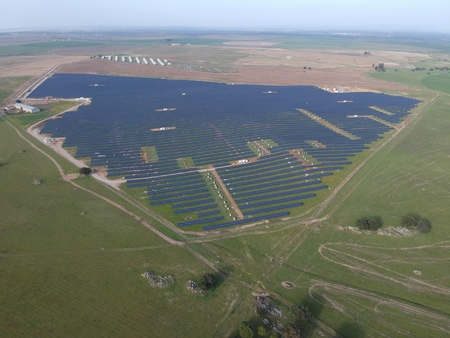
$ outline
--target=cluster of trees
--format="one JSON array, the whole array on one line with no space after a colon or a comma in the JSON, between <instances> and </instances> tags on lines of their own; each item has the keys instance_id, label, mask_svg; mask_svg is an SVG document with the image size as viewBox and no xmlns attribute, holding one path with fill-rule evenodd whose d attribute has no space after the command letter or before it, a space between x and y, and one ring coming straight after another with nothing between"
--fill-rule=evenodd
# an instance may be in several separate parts
<instances>
[{"instance_id":1,"label":"cluster of trees","mask_svg":"<svg viewBox=\"0 0 450 338\"><path fill-rule=\"evenodd\" d=\"M364 218L361 218L356 220L356 227L357 227L361 230L370 230L375 231L373 230L378 230L381 226L380 222L377 219L373 218L368 217Z\"/></svg>"},{"instance_id":2,"label":"cluster of trees","mask_svg":"<svg viewBox=\"0 0 450 338\"><path fill-rule=\"evenodd\" d=\"M401 217L401 225L406 228L413 229L417 230L419 233L424 234L428 233L431 229L431 225L428 221L421 219L415 217L410 215L406 215Z\"/></svg>"},{"instance_id":3,"label":"cluster of trees","mask_svg":"<svg viewBox=\"0 0 450 338\"><path fill-rule=\"evenodd\" d=\"M378 63L380 64L376 65L373 64L374 69L377 71L385 71L385 68L384 63Z\"/></svg>"},{"instance_id":4,"label":"cluster of trees","mask_svg":"<svg viewBox=\"0 0 450 338\"><path fill-rule=\"evenodd\" d=\"M370 52L366 51L365 50L364 55L370 55Z\"/></svg>"},{"instance_id":5,"label":"cluster of trees","mask_svg":"<svg viewBox=\"0 0 450 338\"><path fill-rule=\"evenodd\" d=\"M435 68L430 68L427 70L432 71L437 70L446 71L450 70L450 67L433 67ZM426 71L427 69L423 67L417 67L414 69L411 70L413 71Z\"/></svg>"}]
</instances>

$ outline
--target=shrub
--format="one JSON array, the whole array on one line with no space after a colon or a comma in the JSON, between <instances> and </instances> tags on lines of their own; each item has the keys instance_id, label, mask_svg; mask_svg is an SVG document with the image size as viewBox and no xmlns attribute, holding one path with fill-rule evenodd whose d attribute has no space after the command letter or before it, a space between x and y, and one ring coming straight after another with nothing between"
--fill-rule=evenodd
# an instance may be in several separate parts
<instances>
[{"instance_id":1,"label":"shrub","mask_svg":"<svg viewBox=\"0 0 450 338\"><path fill-rule=\"evenodd\" d=\"M361 218L356 221L356 227L357 227L362 230L376 230L380 228L381 226L379 222L374 218Z\"/></svg>"},{"instance_id":2,"label":"shrub","mask_svg":"<svg viewBox=\"0 0 450 338\"><path fill-rule=\"evenodd\" d=\"M425 234L431 231L431 227L430 223L424 220L418 220L417 223L416 227L417 231L421 234Z\"/></svg>"},{"instance_id":3,"label":"shrub","mask_svg":"<svg viewBox=\"0 0 450 338\"><path fill-rule=\"evenodd\" d=\"M265 336L267 333L267 329L262 325L258 327L258 335L261 336Z\"/></svg>"}]
</instances>

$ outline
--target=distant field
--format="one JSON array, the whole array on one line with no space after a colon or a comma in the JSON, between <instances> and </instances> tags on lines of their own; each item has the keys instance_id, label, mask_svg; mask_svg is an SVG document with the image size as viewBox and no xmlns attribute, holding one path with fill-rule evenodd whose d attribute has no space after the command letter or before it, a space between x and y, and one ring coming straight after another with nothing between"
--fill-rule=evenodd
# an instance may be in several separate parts
<instances>
[{"instance_id":1,"label":"distant field","mask_svg":"<svg viewBox=\"0 0 450 338\"><path fill-rule=\"evenodd\" d=\"M103 42L81 41L51 41L49 42L31 43L18 45L0 46L0 56L25 55L44 53L53 49L60 48L90 47L96 46L100 46L107 45Z\"/></svg>"},{"instance_id":2,"label":"distant field","mask_svg":"<svg viewBox=\"0 0 450 338\"><path fill-rule=\"evenodd\" d=\"M29 43L16 45L0 46L0 57L4 56L23 55L28 55L44 53L56 49L88 47L111 46L123 46L134 45L138 46L147 45L165 45L174 43L186 45L189 44L194 45L217 46L221 45L226 40L207 38L173 38L171 42L164 39L153 39L117 40L82 41L54 41L35 43Z\"/></svg>"},{"instance_id":3,"label":"distant field","mask_svg":"<svg viewBox=\"0 0 450 338\"><path fill-rule=\"evenodd\" d=\"M281 38L274 38L280 42L276 47L285 48L300 48L353 49L364 51L378 50L426 51L449 53L450 49L448 42L437 40L429 40L393 38L373 37L375 38L366 37L362 38L357 36L309 36L288 36Z\"/></svg>"}]
</instances>

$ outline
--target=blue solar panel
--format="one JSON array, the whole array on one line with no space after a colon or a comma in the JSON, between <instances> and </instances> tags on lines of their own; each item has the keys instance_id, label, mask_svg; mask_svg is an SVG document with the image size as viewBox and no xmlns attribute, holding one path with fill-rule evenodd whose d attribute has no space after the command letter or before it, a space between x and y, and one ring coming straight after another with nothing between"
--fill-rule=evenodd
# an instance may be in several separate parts
<instances>
[{"instance_id":1,"label":"blue solar panel","mask_svg":"<svg viewBox=\"0 0 450 338\"><path fill-rule=\"evenodd\" d=\"M242 202L257 201L262 199L279 200L292 198L284 192L290 184L295 190L302 184L321 184L318 178L329 176L332 172L352 163L348 159L363 151L392 128L380 122L380 119L393 124L401 122L420 101L404 97L372 93L351 93L333 94L311 86L278 86L276 95L265 95L269 87L260 85L231 85L204 82L92 75L59 74L46 80L31 93L28 97L92 97L92 104L79 107L78 112L66 114L60 119L49 120L42 128L42 133L65 138L64 147L77 147L76 158L89 158L92 166L108 167L108 176L125 177L129 188L139 187L147 189L150 205L173 204L176 209L186 206L197 207L200 202L195 200L211 201L217 197L209 184L214 181L196 170L214 166L230 192ZM357 138L351 139L328 128L302 113L297 108L307 110ZM265 144L263 140L273 140L273 146L268 148L271 154L261 151L256 161L252 162L256 155L248 145ZM300 149L314 160L304 164L291 154ZM144 159L142 153L144 147L153 147L157 156L150 161ZM243 159L252 159L249 164L230 166L229 165ZM170 111L160 111L167 106L177 108ZM363 116L372 114L377 120ZM173 130L165 129L174 126Z\"/></svg>"}]
</instances>

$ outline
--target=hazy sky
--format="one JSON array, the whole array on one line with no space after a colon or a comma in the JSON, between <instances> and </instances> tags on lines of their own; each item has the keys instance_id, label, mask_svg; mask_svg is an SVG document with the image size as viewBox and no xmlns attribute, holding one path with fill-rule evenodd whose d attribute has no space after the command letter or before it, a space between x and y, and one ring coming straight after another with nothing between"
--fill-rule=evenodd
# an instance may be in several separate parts
<instances>
[{"instance_id":1,"label":"hazy sky","mask_svg":"<svg viewBox=\"0 0 450 338\"><path fill-rule=\"evenodd\" d=\"M339 29L364 28L446 32L450 33L450 0L308 0L168 0L24 0L14 1L0 0L0 30L44 28L62 28L104 26L174 27L178 26L232 28L279 28L322 29L335 28Z\"/></svg>"}]
</instances>

